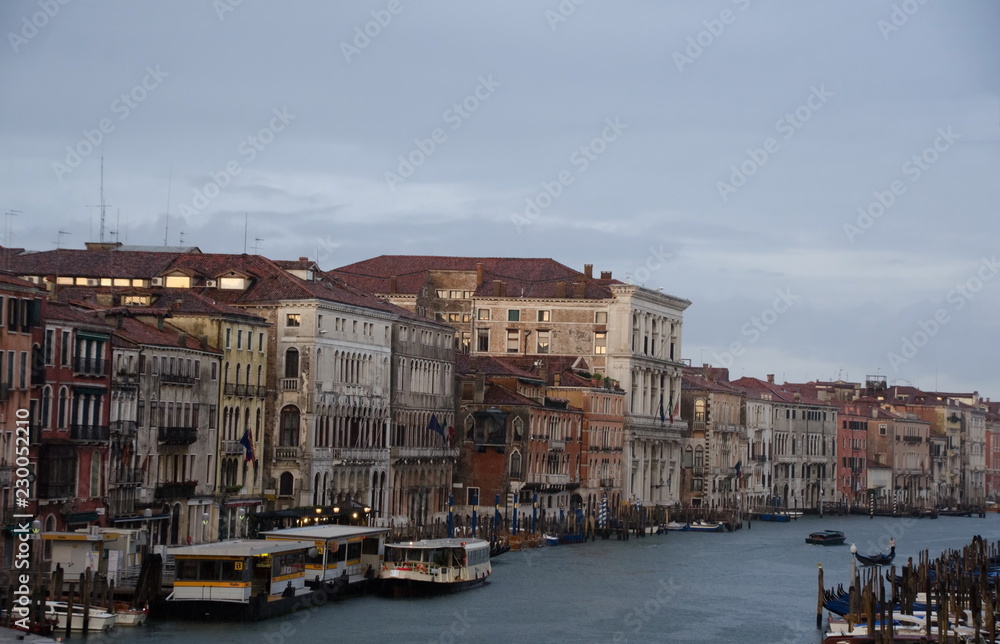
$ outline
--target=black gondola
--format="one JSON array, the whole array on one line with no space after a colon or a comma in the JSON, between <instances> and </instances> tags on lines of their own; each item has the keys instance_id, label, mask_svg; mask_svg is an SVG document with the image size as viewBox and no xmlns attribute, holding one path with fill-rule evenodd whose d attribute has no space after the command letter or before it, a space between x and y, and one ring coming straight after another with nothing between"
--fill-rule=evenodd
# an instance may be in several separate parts
<instances>
[{"instance_id":1,"label":"black gondola","mask_svg":"<svg viewBox=\"0 0 1000 644\"><path fill-rule=\"evenodd\" d=\"M889 553L879 553L875 555L864 555L858 552L854 553L855 557L858 561L860 563L867 566L880 565L887 565L891 564L895 556L895 546L892 546Z\"/></svg>"}]
</instances>

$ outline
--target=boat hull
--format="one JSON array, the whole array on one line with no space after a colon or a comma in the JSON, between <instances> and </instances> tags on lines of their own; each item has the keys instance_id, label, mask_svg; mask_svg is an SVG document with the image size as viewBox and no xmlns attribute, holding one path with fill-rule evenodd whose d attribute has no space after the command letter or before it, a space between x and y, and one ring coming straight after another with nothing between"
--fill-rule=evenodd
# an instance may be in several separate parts
<instances>
[{"instance_id":1,"label":"boat hull","mask_svg":"<svg viewBox=\"0 0 1000 644\"><path fill-rule=\"evenodd\" d=\"M458 592L484 585L487 581L487 576L476 579L462 580L445 583L408 579L381 579L380 593L384 596L397 597L426 596Z\"/></svg>"},{"instance_id":2,"label":"boat hull","mask_svg":"<svg viewBox=\"0 0 1000 644\"><path fill-rule=\"evenodd\" d=\"M102 610L91 609L88 621L88 632L94 632L107 631L114 627L116 620L115 615ZM45 613L46 618L52 621L56 621L55 632L66 631L68 617L66 604L57 602L48 602ZM71 618L70 631L75 632L82 632L84 619L81 606L77 605Z\"/></svg>"},{"instance_id":3,"label":"boat hull","mask_svg":"<svg viewBox=\"0 0 1000 644\"><path fill-rule=\"evenodd\" d=\"M265 595L254 596L247 602L208 600L180 600L166 599L153 602L150 608L150 614L158 619L233 621L259 621L324 604L329 600L325 590L319 589L292 597L279 597L270 599Z\"/></svg>"},{"instance_id":4,"label":"boat hull","mask_svg":"<svg viewBox=\"0 0 1000 644\"><path fill-rule=\"evenodd\" d=\"M791 518L790 516L783 514L764 513L760 515L759 520L763 521L780 522L790 522Z\"/></svg>"}]
</instances>

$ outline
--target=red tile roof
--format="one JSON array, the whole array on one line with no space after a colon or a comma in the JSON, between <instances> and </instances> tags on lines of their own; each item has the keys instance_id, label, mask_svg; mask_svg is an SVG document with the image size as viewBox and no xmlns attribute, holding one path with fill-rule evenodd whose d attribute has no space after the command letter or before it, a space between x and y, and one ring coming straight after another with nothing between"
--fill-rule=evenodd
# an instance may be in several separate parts
<instances>
[{"instance_id":1,"label":"red tile roof","mask_svg":"<svg viewBox=\"0 0 1000 644\"><path fill-rule=\"evenodd\" d=\"M130 318L123 318L121 328L116 329L115 335L136 345L159 346L181 348L200 351L208 353L221 354L221 351L210 347L202 347L199 341L183 331L168 324L164 324L164 328L160 330L152 326Z\"/></svg>"},{"instance_id":2,"label":"red tile roof","mask_svg":"<svg viewBox=\"0 0 1000 644\"><path fill-rule=\"evenodd\" d=\"M478 264L483 267L483 282L475 291L476 297L493 297L495 280L505 283L506 297L555 298L558 283L564 283L567 297L573 298L575 282L585 283L584 298L589 299L609 299L613 296L607 286L623 283L614 279L607 280L588 278L582 273L548 258L509 258L383 255L328 271L357 286L377 294L417 294L428 281L431 271L456 271L476 274ZM395 292L391 287L391 280L395 277Z\"/></svg>"},{"instance_id":3,"label":"red tile roof","mask_svg":"<svg viewBox=\"0 0 1000 644\"><path fill-rule=\"evenodd\" d=\"M543 405L536 401L496 384L488 383L484 392L483 404L501 406L516 406L543 407Z\"/></svg>"}]
</instances>

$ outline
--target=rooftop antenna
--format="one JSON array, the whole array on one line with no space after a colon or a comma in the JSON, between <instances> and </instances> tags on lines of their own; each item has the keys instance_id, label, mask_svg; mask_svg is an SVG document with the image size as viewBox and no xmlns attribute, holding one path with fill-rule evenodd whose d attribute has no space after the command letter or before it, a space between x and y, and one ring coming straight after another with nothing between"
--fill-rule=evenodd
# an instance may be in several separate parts
<instances>
[{"instance_id":1,"label":"rooftop antenna","mask_svg":"<svg viewBox=\"0 0 1000 644\"><path fill-rule=\"evenodd\" d=\"M179 245L182 246L184 245L184 232L182 229L179 234Z\"/></svg>"},{"instance_id":2,"label":"rooftop antenna","mask_svg":"<svg viewBox=\"0 0 1000 644\"><path fill-rule=\"evenodd\" d=\"M248 214L245 210L244 231L244 240L243 253L245 256L247 249L247 245L248 223Z\"/></svg>"},{"instance_id":3,"label":"rooftop antenna","mask_svg":"<svg viewBox=\"0 0 1000 644\"><path fill-rule=\"evenodd\" d=\"M12 225L11 218L23 214L22 211L13 209L6 211L5 216L6 216L5 223L5 241L4 245L9 248L10 246L12 235Z\"/></svg>"},{"instance_id":4,"label":"rooftop antenna","mask_svg":"<svg viewBox=\"0 0 1000 644\"><path fill-rule=\"evenodd\" d=\"M100 213L99 242L103 243L105 231L106 209L108 205L104 201L104 163L103 150L101 157L100 180L100 204L95 206L88 206L92 208L100 208Z\"/></svg>"},{"instance_id":5,"label":"rooftop antenna","mask_svg":"<svg viewBox=\"0 0 1000 644\"><path fill-rule=\"evenodd\" d=\"M254 253L255 254L259 254L259 242L261 242L265 240L262 238L257 237L256 239L255 237L255 246L253 247Z\"/></svg>"},{"instance_id":6,"label":"rooftop antenna","mask_svg":"<svg viewBox=\"0 0 1000 644\"><path fill-rule=\"evenodd\" d=\"M172 182L172 166L168 171L168 186L166 210L165 225L164 244L165 248L168 244L169 221L170 211L170 201Z\"/></svg>"},{"instance_id":7,"label":"rooftop antenna","mask_svg":"<svg viewBox=\"0 0 1000 644\"><path fill-rule=\"evenodd\" d=\"M57 250L61 248L61 239L63 235L68 235L72 233L58 229L57 234L57 241L55 242Z\"/></svg>"}]
</instances>

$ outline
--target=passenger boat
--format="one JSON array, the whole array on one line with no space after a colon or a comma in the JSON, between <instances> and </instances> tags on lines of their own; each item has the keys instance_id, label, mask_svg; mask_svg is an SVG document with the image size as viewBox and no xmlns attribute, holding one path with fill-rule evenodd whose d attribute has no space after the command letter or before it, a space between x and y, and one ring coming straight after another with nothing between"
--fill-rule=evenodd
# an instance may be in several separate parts
<instances>
[{"instance_id":1,"label":"passenger boat","mask_svg":"<svg viewBox=\"0 0 1000 644\"><path fill-rule=\"evenodd\" d=\"M832 530L825 530L811 533L805 540L807 544L820 545L842 545L846 538L843 532Z\"/></svg>"},{"instance_id":2,"label":"passenger boat","mask_svg":"<svg viewBox=\"0 0 1000 644\"><path fill-rule=\"evenodd\" d=\"M289 541L311 541L315 548L307 551L305 559L305 583L309 588L323 588L329 597L366 591L376 581L383 559L387 528L377 528L329 524L265 531L260 534L268 540Z\"/></svg>"},{"instance_id":3,"label":"passenger boat","mask_svg":"<svg viewBox=\"0 0 1000 644\"><path fill-rule=\"evenodd\" d=\"M489 558L490 542L480 539L446 538L389 544L385 545L385 555L379 576L381 592L394 596L414 594L427 594L459 591L485 582L492 572Z\"/></svg>"},{"instance_id":4,"label":"passenger boat","mask_svg":"<svg viewBox=\"0 0 1000 644\"><path fill-rule=\"evenodd\" d=\"M688 531L690 528L689 524L673 521L667 523L667 531Z\"/></svg>"},{"instance_id":5,"label":"passenger boat","mask_svg":"<svg viewBox=\"0 0 1000 644\"><path fill-rule=\"evenodd\" d=\"M545 545L550 546L555 546L559 544L559 536L546 534L542 536L544 537Z\"/></svg>"},{"instance_id":6,"label":"passenger boat","mask_svg":"<svg viewBox=\"0 0 1000 644\"><path fill-rule=\"evenodd\" d=\"M90 608L88 614L88 632L96 632L107 631L114 627L116 619L114 614L99 608ZM46 601L45 616L47 620L55 622L56 632L65 631L67 624L67 616L69 607L67 602L57 601ZM70 631L83 631L84 607L79 604L73 604L70 625Z\"/></svg>"},{"instance_id":7,"label":"passenger boat","mask_svg":"<svg viewBox=\"0 0 1000 644\"><path fill-rule=\"evenodd\" d=\"M895 556L895 547L893 546L888 554L884 553L880 553L873 555L864 555L858 552L854 553L857 561L863 565L869 566L880 565L887 565L891 564Z\"/></svg>"},{"instance_id":8,"label":"passenger boat","mask_svg":"<svg viewBox=\"0 0 1000 644\"><path fill-rule=\"evenodd\" d=\"M152 617L253 621L284 614L313 605L312 592L305 585L305 559L315 547L313 541L237 540L172 548L168 552L175 558L175 578L173 590L166 599L155 601L150 608Z\"/></svg>"},{"instance_id":9,"label":"passenger boat","mask_svg":"<svg viewBox=\"0 0 1000 644\"><path fill-rule=\"evenodd\" d=\"M689 531L696 532L724 532L724 524L721 522L716 522L696 521L689 524Z\"/></svg>"}]
</instances>

